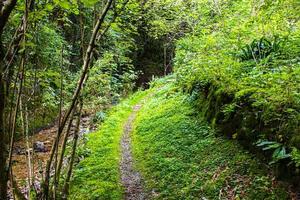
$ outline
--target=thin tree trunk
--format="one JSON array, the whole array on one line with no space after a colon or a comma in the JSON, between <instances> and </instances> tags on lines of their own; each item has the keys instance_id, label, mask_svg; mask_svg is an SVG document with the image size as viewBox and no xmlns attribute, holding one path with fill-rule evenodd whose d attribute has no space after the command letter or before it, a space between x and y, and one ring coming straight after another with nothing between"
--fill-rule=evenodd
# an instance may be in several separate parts
<instances>
[{"instance_id":1,"label":"thin tree trunk","mask_svg":"<svg viewBox=\"0 0 300 200\"><path fill-rule=\"evenodd\" d=\"M15 194L19 197L17 198L23 199L22 195L17 187L15 187L12 166L12 157L15 139L16 128L16 124L19 108L19 107L21 100L21 96L23 87L23 83L25 72L25 66L26 52L25 49L22 53L22 57L21 61L19 79L19 85L17 99L14 112L11 131L10 145L8 158L7 177L10 172L10 180L11 188L13 196L13 198ZM28 16L28 1L26 0L25 3L24 25L23 39L24 45L26 42L27 20Z\"/></svg>"},{"instance_id":2,"label":"thin tree trunk","mask_svg":"<svg viewBox=\"0 0 300 200\"><path fill-rule=\"evenodd\" d=\"M80 26L80 30L81 46L81 51L82 61L84 61L85 55L85 45L84 41L85 33L84 20L84 16L82 11L83 7L82 9L82 3L78 0L79 10L79 16Z\"/></svg>"},{"instance_id":3,"label":"thin tree trunk","mask_svg":"<svg viewBox=\"0 0 300 200\"><path fill-rule=\"evenodd\" d=\"M12 156L15 139L16 126L17 116L18 114L20 101L23 87L23 81L25 73L26 52L26 48L24 47L25 48L23 52L22 51L22 56L20 68L19 81L19 86L16 104L13 117L11 137L10 140L10 146L8 160L8 173L9 173L12 166ZM25 3L25 16L24 25L23 42L25 45L26 41L27 24L28 14L28 0L26 0ZM11 182L12 186L13 188L13 184Z\"/></svg>"},{"instance_id":4,"label":"thin tree trunk","mask_svg":"<svg viewBox=\"0 0 300 200\"><path fill-rule=\"evenodd\" d=\"M26 102L23 107L22 97L20 100L20 118L22 126L22 129L23 135L26 141L26 155L27 169L27 184L28 194L29 198L31 196L32 178L32 170L31 157L31 153L29 144L29 140L28 123L28 118L27 107Z\"/></svg>"},{"instance_id":5,"label":"thin tree trunk","mask_svg":"<svg viewBox=\"0 0 300 200\"><path fill-rule=\"evenodd\" d=\"M0 36L2 35L4 28L5 27L10 15L12 11L16 5L17 4L17 0L8 0L5 5L0 7Z\"/></svg>"},{"instance_id":6,"label":"thin tree trunk","mask_svg":"<svg viewBox=\"0 0 300 200\"><path fill-rule=\"evenodd\" d=\"M63 194L62 199L67 199L67 198L69 194L69 190L70 180L72 173L73 167L76 151L79 134L79 130L81 118L81 115L83 104L82 100L80 100L79 107L80 105L79 110L76 123L76 128L75 130L73 144L71 156L69 166L67 173L67 174L63 188Z\"/></svg>"},{"instance_id":7,"label":"thin tree trunk","mask_svg":"<svg viewBox=\"0 0 300 200\"><path fill-rule=\"evenodd\" d=\"M25 108L24 112L25 116L25 135L26 140L27 158L28 177L29 186L28 189L28 194L30 198L31 190L31 189L33 185L34 177L33 170L31 149L33 153L33 149L31 147L30 149L29 138L29 130L28 115L28 111L27 106L25 103Z\"/></svg>"},{"instance_id":8,"label":"thin tree trunk","mask_svg":"<svg viewBox=\"0 0 300 200\"><path fill-rule=\"evenodd\" d=\"M102 39L105 35L111 26L113 22L114 23L117 18L124 10L126 6L129 1L130 0L125 0L122 4L122 8L121 6L120 10L117 10L115 4L114 7L114 13L113 17L110 22L101 32L102 33L99 33L96 40L96 45L99 41L103 40ZM95 56L97 58L97 52L93 51L93 53L91 55L91 59ZM93 54L95 54L96 52L96 55Z\"/></svg>"},{"instance_id":9,"label":"thin tree trunk","mask_svg":"<svg viewBox=\"0 0 300 200\"><path fill-rule=\"evenodd\" d=\"M167 67L168 69L167 60L167 44L164 44L163 51L164 49L164 76L168 75L167 74Z\"/></svg>"},{"instance_id":10,"label":"thin tree trunk","mask_svg":"<svg viewBox=\"0 0 300 200\"><path fill-rule=\"evenodd\" d=\"M9 0L6 5L1 5L0 10L0 199L6 199L7 197L7 183L8 179L7 172L7 167L6 163L8 154L7 153L7 147L8 135L5 130L5 108L6 94L5 88L7 88L7 86L3 76L5 65L4 59L5 55L3 49L2 36L4 28L14 7L16 6L17 0Z\"/></svg>"},{"instance_id":11,"label":"thin tree trunk","mask_svg":"<svg viewBox=\"0 0 300 200\"><path fill-rule=\"evenodd\" d=\"M8 47L8 48L5 55L4 60L5 65L3 71L3 77L5 74L7 85L10 85L11 78L13 73L13 69L11 67L16 56L17 55L20 48L22 39L23 39L23 35L25 26L24 27L27 16L26 18L25 14L22 19L20 24L16 30L12 40ZM34 10L34 0L29 0L27 4L28 6L28 13Z\"/></svg>"},{"instance_id":12,"label":"thin tree trunk","mask_svg":"<svg viewBox=\"0 0 300 200\"><path fill-rule=\"evenodd\" d=\"M0 199L6 199L7 197L7 171L6 167L7 167L6 163L7 155L7 134L5 133L4 126L5 128L4 122L5 98L6 100L5 89L5 82L1 76L0 78L0 175ZM0 44L0 60L1 74L2 72L2 66L4 65L3 60L4 55L1 53L2 49L2 44Z\"/></svg>"},{"instance_id":13,"label":"thin tree trunk","mask_svg":"<svg viewBox=\"0 0 300 200\"><path fill-rule=\"evenodd\" d=\"M61 78L60 99L59 112L59 116L58 127L62 126L61 125L62 112L63 102L63 48L62 46L61 53ZM58 183L57 166L56 168L58 159L59 142L56 144L55 155L55 159L54 168L55 172L54 177L54 185L53 196L54 200L56 200L57 196L57 190L59 182Z\"/></svg>"},{"instance_id":14,"label":"thin tree trunk","mask_svg":"<svg viewBox=\"0 0 300 200\"><path fill-rule=\"evenodd\" d=\"M91 61L91 57L90 56L92 53L95 46L95 44L96 38L101 27L104 21L106 15L111 5L113 0L108 0L108 1L105 7L101 16L97 22L92 34L89 45L87 49L85 57L84 62L82 69L82 72L80 80L78 82L77 87L74 93L71 104L68 110L64 116L63 121L62 119L61 127L59 127L60 131L61 132L66 123L71 112L77 100L82 88L84 81L85 78L89 70L89 66Z\"/></svg>"},{"instance_id":15,"label":"thin tree trunk","mask_svg":"<svg viewBox=\"0 0 300 200\"><path fill-rule=\"evenodd\" d=\"M24 71L25 63L25 59L22 59L21 66L21 70L19 84L17 99L13 115L12 122L11 135L9 148L8 159L8 164L7 173L9 173L11 171L12 167L12 157L14 145L15 140L16 126L17 117L19 109L21 94L22 94L23 82ZM13 182L11 182L11 186L13 190ZM12 177L12 174L11 175Z\"/></svg>"},{"instance_id":16,"label":"thin tree trunk","mask_svg":"<svg viewBox=\"0 0 300 200\"><path fill-rule=\"evenodd\" d=\"M12 157L14 145L15 140L16 126L17 118L19 110L20 101L23 87L23 80L25 68L25 55L24 55L21 62L20 72L19 79L19 86L18 91L17 98L14 110L12 117L11 131L10 138L9 150L8 157L8 162L7 173L10 173L12 168ZM11 180L11 186L13 190L13 183ZM12 174L11 175L12 177Z\"/></svg>"},{"instance_id":17,"label":"thin tree trunk","mask_svg":"<svg viewBox=\"0 0 300 200\"><path fill-rule=\"evenodd\" d=\"M49 159L46 166L45 179L43 186L43 197L46 199L50 198L49 197L49 190L50 172L53 159L55 151L55 148L58 143L61 136L61 134L70 115L80 94L82 88L87 74L88 73L91 60L91 56L94 48L97 35L111 6L113 0L108 0L104 9L93 30L91 38L85 56L84 63L82 67L82 72L75 91L73 95L71 103L68 110L66 112L61 122L60 127L58 127L58 131L57 136L52 147Z\"/></svg>"},{"instance_id":18,"label":"thin tree trunk","mask_svg":"<svg viewBox=\"0 0 300 200\"><path fill-rule=\"evenodd\" d=\"M59 183L60 176L62 165L63 160L65 151L68 138L70 134L70 131L72 126L74 115L76 109L74 108L70 116L69 125L68 123L67 130L66 130L63 138L62 145L60 155L58 161L57 168L56 172L57 170L57 180Z\"/></svg>"}]
</instances>

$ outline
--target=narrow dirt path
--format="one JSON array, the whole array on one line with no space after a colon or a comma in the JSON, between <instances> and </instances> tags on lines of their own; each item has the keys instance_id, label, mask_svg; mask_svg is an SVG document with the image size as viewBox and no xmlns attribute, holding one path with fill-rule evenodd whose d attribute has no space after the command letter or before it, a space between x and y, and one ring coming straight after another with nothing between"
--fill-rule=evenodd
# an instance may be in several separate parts
<instances>
[{"instance_id":1,"label":"narrow dirt path","mask_svg":"<svg viewBox=\"0 0 300 200\"><path fill-rule=\"evenodd\" d=\"M142 183L142 179L140 173L134 169L134 160L132 155L131 144L131 140L130 135L132 131L132 124L136 116L136 112L141 108L141 105L135 105L134 110L124 127L124 131L123 136L121 140L121 146L122 154L120 166L121 174L121 180L123 185L125 189L125 200L145 200L145 194L143 190Z\"/></svg>"}]
</instances>

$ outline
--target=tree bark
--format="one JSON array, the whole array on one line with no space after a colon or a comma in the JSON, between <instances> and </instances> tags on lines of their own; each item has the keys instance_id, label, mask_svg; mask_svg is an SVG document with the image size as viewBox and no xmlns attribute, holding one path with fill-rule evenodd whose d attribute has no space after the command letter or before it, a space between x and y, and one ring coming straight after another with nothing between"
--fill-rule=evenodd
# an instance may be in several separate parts
<instances>
[{"instance_id":1,"label":"tree bark","mask_svg":"<svg viewBox=\"0 0 300 200\"><path fill-rule=\"evenodd\" d=\"M5 100L6 96L5 95L5 82L1 76L0 78L0 175L1 173L0 180L0 199L6 199L7 195L7 167L6 162L8 154L7 153L7 134L5 133L4 126L4 116ZM4 57L0 56L0 62L1 66L3 64L2 59ZM1 45L0 48L1 49L2 49Z\"/></svg>"},{"instance_id":2,"label":"tree bark","mask_svg":"<svg viewBox=\"0 0 300 200\"><path fill-rule=\"evenodd\" d=\"M12 0L8 1L1 1L0 10L0 199L6 199L7 197L7 183L8 179L7 174L7 167L6 163L8 154L7 153L7 143L8 139L7 138L8 134L6 134L4 121L6 94L5 88L6 86L4 78L3 80L3 75L5 64L3 60L5 55L4 53L2 39L2 35L6 24L12 11L16 5L17 1L18 0Z\"/></svg>"},{"instance_id":3,"label":"tree bark","mask_svg":"<svg viewBox=\"0 0 300 200\"><path fill-rule=\"evenodd\" d=\"M82 69L82 73L77 85L76 89L73 96L71 104L68 110L64 116L62 121L61 123L61 127L59 127L59 132L62 132L63 129L74 106L78 98L81 91L82 87L84 83L84 80L89 70L89 66L91 61L91 55L95 46L95 42L99 31L103 23L109 9L112 4L113 0L108 0L104 9L100 17L95 26L90 40L89 45L86 52L84 62Z\"/></svg>"},{"instance_id":4,"label":"tree bark","mask_svg":"<svg viewBox=\"0 0 300 200\"><path fill-rule=\"evenodd\" d=\"M23 37L24 29L25 27L24 26L26 18L24 14L20 24L16 30L12 40L8 47L4 58L5 66L3 72L5 73L2 75L6 75L7 83L8 86L10 83L13 72L13 69L10 68L11 64L12 65L15 58L17 54L20 47L21 42ZM29 0L28 3L28 12L29 12L33 11L34 7L34 0Z\"/></svg>"},{"instance_id":5,"label":"tree bark","mask_svg":"<svg viewBox=\"0 0 300 200\"><path fill-rule=\"evenodd\" d=\"M168 75L167 74L167 67L168 69L167 60L167 46L166 42L163 46L164 52L164 76Z\"/></svg>"},{"instance_id":6,"label":"tree bark","mask_svg":"<svg viewBox=\"0 0 300 200\"><path fill-rule=\"evenodd\" d=\"M76 127L74 135L72 151L70 160L69 167L67 173L67 174L63 188L63 194L62 199L67 199L67 198L69 194L69 190L70 180L72 173L73 167L76 151L79 134L79 130L81 118L83 103L81 99L79 105L79 110L76 123Z\"/></svg>"},{"instance_id":7,"label":"tree bark","mask_svg":"<svg viewBox=\"0 0 300 200\"><path fill-rule=\"evenodd\" d=\"M0 8L1 8L0 13L0 37L3 33L3 31L6 24L12 11L16 5L17 4L17 0L5 0L7 1L3 1L3 3Z\"/></svg>"},{"instance_id":8,"label":"tree bark","mask_svg":"<svg viewBox=\"0 0 300 200\"><path fill-rule=\"evenodd\" d=\"M58 143L64 128L79 96L81 92L83 86L88 72L91 61L91 56L93 52L93 50L95 46L95 42L99 31L110 8L112 4L113 0L108 0L103 10L101 15L96 24L93 30L87 50L85 54L85 58L83 63L81 76L77 84L77 86L73 95L71 103L62 120L58 129L58 132L56 138L52 147L49 159L46 166L45 179L43 186L43 198L45 199L49 199L49 188L50 174L52 163L54 157L55 149Z\"/></svg>"},{"instance_id":9,"label":"tree bark","mask_svg":"<svg viewBox=\"0 0 300 200\"><path fill-rule=\"evenodd\" d=\"M12 155L15 139L16 125L19 108L22 92L23 87L23 83L25 72L26 55L26 51L24 50L22 53L21 63L20 67L19 82L19 86L17 98L14 112L12 125L12 129L10 141L10 146L8 160L8 172L9 172L12 166ZM27 22L28 16L28 0L25 0L25 10L24 19L23 40L24 45L26 42Z\"/></svg>"},{"instance_id":10,"label":"tree bark","mask_svg":"<svg viewBox=\"0 0 300 200\"><path fill-rule=\"evenodd\" d=\"M56 171L57 171L57 182L59 182L60 176L62 165L63 160L66 147L68 138L69 134L70 136L70 131L72 126L74 115L76 109L74 109L71 114L68 126L66 132L65 130L65 134L63 138L61 150L59 157L59 158Z\"/></svg>"},{"instance_id":11,"label":"tree bark","mask_svg":"<svg viewBox=\"0 0 300 200\"><path fill-rule=\"evenodd\" d=\"M30 151L29 142L28 123L28 119L27 106L25 102L23 107L22 95L20 101L20 102L20 120L22 125L22 129L23 137L25 138L26 142L26 153L27 171L27 182L28 196L30 197L31 195L30 190L31 192L31 188L32 182L31 184L32 176L31 159L31 155ZM18 188L17 183L14 187L15 189Z\"/></svg>"}]
</instances>

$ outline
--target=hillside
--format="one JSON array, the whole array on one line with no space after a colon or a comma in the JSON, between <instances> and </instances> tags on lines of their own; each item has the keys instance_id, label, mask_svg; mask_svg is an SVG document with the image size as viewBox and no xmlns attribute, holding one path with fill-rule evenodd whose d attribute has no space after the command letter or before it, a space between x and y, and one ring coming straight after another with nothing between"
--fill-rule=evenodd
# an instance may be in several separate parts
<instances>
[{"instance_id":1,"label":"hillside","mask_svg":"<svg viewBox=\"0 0 300 200\"><path fill-rule=\"evenodd\" d=\"M270 173L270 169L236 142L216 135L215 130L210 127L205 119L201 118L195 109L189 105L190 100L189 96L182 93L174 84L174 78L170 77L163 80L157 80L152 88L144 92L140 92L125 100L113 109L99 130L88 137L88 142L83 148L89 152L76 168L72 185L71 199L171 199L289 199L287 185L274 180L274 175ZM134 173L139 173L142 179L135 184L129 185L122 179L124 171L123 160L124 148L121 141L126 133L129 118L134 113L135 117L130 120L132 128L130 135L130 151L133 156L133 163L127 162L126 165L132 165ZM144 193L143 197L132 196L136 191ZM136 105L141 108L136 109Z\"/></svg>"}]
</instances>

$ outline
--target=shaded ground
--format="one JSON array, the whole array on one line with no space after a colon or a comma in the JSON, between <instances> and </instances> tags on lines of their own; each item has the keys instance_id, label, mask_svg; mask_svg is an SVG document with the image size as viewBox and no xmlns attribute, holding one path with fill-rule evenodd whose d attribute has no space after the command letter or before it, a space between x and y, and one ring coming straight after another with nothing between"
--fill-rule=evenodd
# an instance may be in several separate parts
<instances>
[{"instance_id":1,"label":"shaded ground","mask_svg":"<svg viewBox=\"0 0 300 200\"><path fill-rule=\"evenodd\" d=\"M40 185L42 178L43 170L49 157L52 145L57 133L57 126L53 126L42 130L30 137L29 136L30 148L30 152L33 153L33 161L32 165L35 182L35 186L38 191L40 189ZM26 184L27 179L28 175L28 168L26 152L27 148L26 147L26 139L21 139L15 143L14 147L13 158L12 157L13 163L13 171L15 179L21 188L22 192L25 194L27 193ZM90 132L90 116L85 116L81 118L80 131L80 137L82 138L83 135ZM75 129L75 121L71 129L71 132L68 140L72 140ZM33 147L38 143L42 144L42 148L39 150ZM64 161L65 166L69 162Z\"/></svg>"},{"instance_id":2,"label":"shaded ground","mask_svg":"<svg viewBox=\"0 0 300 200\"><path fill-rule=\"evenodd\" d=\"M132 155L131 144L131 140L130 135L132 131L132 124L136 116L136 112L142 107L140 105L136 105L133 112L129 118L127 122L124 127L124 131L121 143L122 156L120 165L121 175L121 180L123 185L125 189L125 199L128 200L144 200L145 198L145 194L143 191L142 183L142 179L140 173L134 169L134 160Z\"/></svg>"}]
</instances>

